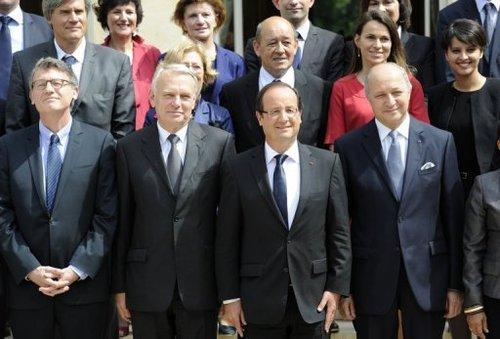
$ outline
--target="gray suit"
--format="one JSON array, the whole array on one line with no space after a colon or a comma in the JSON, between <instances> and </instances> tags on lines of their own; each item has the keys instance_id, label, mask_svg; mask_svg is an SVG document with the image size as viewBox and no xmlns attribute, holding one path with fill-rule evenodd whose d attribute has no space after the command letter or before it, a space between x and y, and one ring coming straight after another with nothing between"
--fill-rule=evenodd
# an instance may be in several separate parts
<instances>
[{"instance_id":1,"label":"gray suit","mask_svg":"<svg viewBox=\"0 0 500 339\"><path fill-rule=\"evenodd\" d=\"M135 110L133 85L132 83L130 62L127 56L112 49L87 42L79 87L79 95L72 110L72 115L77 119L112 132L115 139L120 138L134 130ZM34 106L29 101L29 80L33 67L41 57L58 57L53 40L14 54L11 76L11 80L6 109L6 118L5 127L7 133L30 125L38 121L39 115Z\"/></svg>"}]
</instances>

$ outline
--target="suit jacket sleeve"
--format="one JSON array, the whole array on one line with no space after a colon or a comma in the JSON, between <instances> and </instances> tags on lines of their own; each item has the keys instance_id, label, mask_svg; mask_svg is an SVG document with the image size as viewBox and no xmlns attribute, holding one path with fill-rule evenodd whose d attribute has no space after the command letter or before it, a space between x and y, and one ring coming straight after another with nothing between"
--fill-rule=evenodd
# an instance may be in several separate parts
<instances>
[{"instance_id":1,"label":"suit jacket sleeve","mask_svg":"<svg viewBox=\"0 0 500 339\"><path fill-rule=\"evenodd\" d=\"M117 82L115 92L114 105L112 114L111 131L115 139L118 139L134 131L135 127L135 117L136 113L135 106L134 90L129 59L125 57L121 66L120 73Z\"/></svg>"},{"instance_id":2,"label":"suit jacket sleeve","mask_svg":"<svg viewBox=\"0 0 500 339\"><path fill-rule=\"evenodd\" d=\"M446 148L444 156L442 180L442 187L440 208L441 220L445 236L447 241L450 264L450 276L449 289L463 290L462 275L463 242L464 198L463 187L460 178L458 168L456 150L452 135L448 133Z\"/></svg>"},{"instance_id":3,"label":"suit jacket sleeve","mask_svg":"<svg viewBox=\"0 0 500 339\"><path fill-rule=\"evenodd\" d=\"M36 257L34 256L15 222L15 218L14 207L11 200L9 176L9 162L8 147L5 143L5 138L0 139L0 243L2 254L16 282L20 284L33 269L37 268L40 264Z\"/></svg>"},{"instance_id":4,"label":"suit jacket sleeve","mask_svg":"<svg viewBox=\"0 0 500 339\"><path fill-rule=\"evenodd\" d=\"M343 172L340 159L338 155L334 153L334 162L330 180L329 197L327 215L327 248L329 268L326 286L326 290L344 295L349 295L349 290L351 274L351 265L352 261L350 231L348 211L348 201Z\"/></svg>"},{"instance_id":5,"label":"suit jacket sleeve","mask_svg":"<svg viewBox=\"0 0 500 339\"><path fill-rule=\"evenodd\" d=\"M247 42L244 53L244 56L247 72L258 71L260 67L261 63L259 58L256 54L253 47L253 42L256 38L249 38Z\"/></svg>"},{"instance_id":6,"label":"suit jacket sleeve","mask_svg":"<svg viewBox=\"0 0 500 339\"><path fill-rule=\"evenodd\" d=\"M479 176L477 177L471 190L466 209L464 235L464 266L463 279L465 290L465 307L470 307L476 305L482 305L482 297L483 293L482 289L483 277L482 271L483 261L483 257L486 250L486 212L483 200L483 186Z\"/></svg>"},{"instance_id":7,"label":"suit jacket sleeve","mask_svg":"<svg viewBox=\"0 0 500 339\"><path fill-rule=\"evenodd\" d=\"M13 57L10 82L5 111L5 122L2 121L2 124L5 128L5 132L8 133L28 126L31 124L29 103L28 99L29 95L25 90L24 84L28 82L24 77L22 70L20 61L17 53L15 53Z\"/></svg>"},{"instance_id":8,"label":"suit jacket sleeve","mask_svg":"<svg viewBox=\"0 0 500 339\"><path fill-rule=\"evenodd\" d=\"M76 249L69 263L79 269L92 278L96 276L102 264L104 258L110 252L117 221L117 195L115 175L115 143L111 135L107 135L104 139L99 162L99 171L96 186L94 212L92 226L87 233Z\"/></svg>"}]
</instances>

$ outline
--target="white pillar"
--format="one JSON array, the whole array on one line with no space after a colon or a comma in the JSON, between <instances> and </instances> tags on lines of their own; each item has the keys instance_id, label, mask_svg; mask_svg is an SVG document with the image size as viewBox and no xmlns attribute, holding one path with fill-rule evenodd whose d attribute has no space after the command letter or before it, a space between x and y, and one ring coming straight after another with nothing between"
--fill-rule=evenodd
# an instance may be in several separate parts
<instances>
[{"instance_id":1,"label":"white pillar","mask_svg":"<svg viewBox=\"0 0 500 339\"><path fill-rule=\"evenodd\" d=\"M233 0L233 15L234 37L234 42L235 52L243 56L244 48L243 22L243 0Z\"/></svg>"}]
</instances>

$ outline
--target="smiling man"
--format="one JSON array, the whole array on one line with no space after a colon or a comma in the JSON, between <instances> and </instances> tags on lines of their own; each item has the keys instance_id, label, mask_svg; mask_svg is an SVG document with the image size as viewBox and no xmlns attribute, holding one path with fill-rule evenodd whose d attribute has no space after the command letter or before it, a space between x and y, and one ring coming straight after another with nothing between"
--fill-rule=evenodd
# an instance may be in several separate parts
<instances>
[{"instance_id":1,"label":"smiling man","mask_svg":"<svg viewBox=\"0 0 500 339\"><path fill-rule=\"evenodd\" d=\"M43 0L42 5L44 16L54 31L54 40L37 45L15 54L13 58L11 80L6 109L6 118L5 125L7 133L30 125L37 122L39 118L39 113L29 100L29 76L35 64L40 58L49 56L62 60L71 67L77 78L79 86L79 93L72 109L72 114L80 120L111 132L116 139L120 138L134 130L135 109L134 100L134 92L132 83L129 58L124 54L114 50L87 42L85 38L87 27L87 17L91 7L91 0Z\"/></svg>"}]
</instances>

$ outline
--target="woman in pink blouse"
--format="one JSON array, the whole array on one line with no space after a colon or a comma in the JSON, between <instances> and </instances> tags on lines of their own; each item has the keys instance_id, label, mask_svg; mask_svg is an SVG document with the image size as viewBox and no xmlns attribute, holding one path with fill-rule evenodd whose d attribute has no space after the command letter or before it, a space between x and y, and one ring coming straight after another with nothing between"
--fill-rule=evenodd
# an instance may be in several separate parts
<instances>
[{"instance_id":1,"label":"woman in pink blouse","mask_svg":"<svg viewBox=\"0 0 500 339\"><path fill-rule=\"evenodd\" d=\"M336 81L333 86L329 105L327 129L325 140L325 144L331 146L337 138L350 131L364 125L374 118L373 112L364 92L364 81L371 67L380 63L393 62L406 69L411 73L406 61L403 48L395 24L386 13L379 11L369 11L364 13L358 26L354 38L355 50L349 74ZM418 80L411 75L410 80L412 87L409 110L410 114L420 120L428 123L429 120L422 87Z\"/></svg>"}]
</instances>

